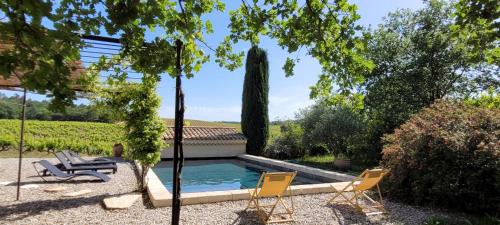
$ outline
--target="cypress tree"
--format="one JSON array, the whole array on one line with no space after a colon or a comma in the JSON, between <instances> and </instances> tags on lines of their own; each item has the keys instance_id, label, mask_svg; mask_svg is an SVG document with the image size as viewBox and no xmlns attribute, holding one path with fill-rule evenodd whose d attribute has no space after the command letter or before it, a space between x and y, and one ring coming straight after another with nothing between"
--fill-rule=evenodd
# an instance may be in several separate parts
<instances>
[{"instance_id":1,"label":"cypress tree","mask_svg":"<svg viewBox=\"0 0 500 225\"><path fill-rule=\"evenodd\" d=\"M242 102L241 127L243 133L247 138L246 150L248 154L257 155L261 155L267 142L269 131L268 104L269 80L269 65L266 52L257 46L253 46L247 53L246 64L246 70L243 89Z\"/></svg>"}]
</instances>

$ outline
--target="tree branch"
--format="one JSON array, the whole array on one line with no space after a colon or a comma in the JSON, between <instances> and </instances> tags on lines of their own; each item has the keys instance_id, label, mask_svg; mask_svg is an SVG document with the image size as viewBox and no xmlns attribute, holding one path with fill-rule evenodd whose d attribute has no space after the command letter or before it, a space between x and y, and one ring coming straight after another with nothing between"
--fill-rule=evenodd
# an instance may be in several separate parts
<instances>
[{"instance_id":1,"label":"tree branch","mask_svg":"<svg viewBox=\"0 0 500 225\"><path fill-rule=\"evenodd\" d=\"M184 25L187 25L187 17L184 9L182 5L182 0L178 0L179 5L182 13L183 15Z\"/></svg>"},{"instance_id":2,"label":"tree branch","mask_svg":"<svg viewBox=\"0 0 500 225\"><path fill-rule=\"evenodd\" d=\"M195 39L202 43L209 49L214 52L216 52L215 49L208 45L205 41L200 39L196 37L195 38Z\"/></svg>"},{"instance_id":3,"label":"tree branch","mask_svg":"<svg viewBox=\"0 0 500 225\"><path fill-rule=\"evenodd\" d=\"M243 5L245 8L248 16L249 10L249 6L248 8L247 4L245 0L242 0Z\"/></svg>"}]
</instances>

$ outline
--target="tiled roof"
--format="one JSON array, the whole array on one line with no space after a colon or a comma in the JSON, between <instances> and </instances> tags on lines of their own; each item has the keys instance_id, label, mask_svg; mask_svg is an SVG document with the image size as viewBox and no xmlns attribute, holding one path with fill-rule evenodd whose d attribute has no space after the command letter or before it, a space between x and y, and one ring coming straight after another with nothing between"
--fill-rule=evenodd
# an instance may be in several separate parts
<instances>
[{"instance_id":1,"label":"tiled roof","mask_svg":"<svg viewBox=\"0 0 500 225\"><path fill-rule=\"evenodd\" d=\"M223 127L196 127L188 126L184 127L183 134L183 139L185 143L208 144L233 144L246 143L246 139L244 135L238 132L235 128ZM168 142L173 142L174 134L174 127L168 127L164 135L164 139Z\"/></svg>"}]
</instances>

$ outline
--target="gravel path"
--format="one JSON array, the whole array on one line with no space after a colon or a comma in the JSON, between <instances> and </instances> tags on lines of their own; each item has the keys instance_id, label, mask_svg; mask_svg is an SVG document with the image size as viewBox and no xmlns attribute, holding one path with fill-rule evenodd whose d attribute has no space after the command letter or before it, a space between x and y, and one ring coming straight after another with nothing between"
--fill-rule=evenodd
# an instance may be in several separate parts
<instances>
[{"instance_id":1,"label":"gravel path","mask_svg":"<svg viewBox=\"0 0 500 225\"><path fill-rule=\"evenodd\" d=\"M102 200L109 196L130 193L136 189L136 175L130 162L120 162L117 174L109 174L112 179L109 183L92 182L87 178L79 177L73 181L65 182L45 182L35 175L37 174L30 163L40 159L23 159L22 184L38 184L39 188L29 189L21 189L21 201L15 201L16 193L16 183L5 186L0 186L0 224L170 224L170 207L156 209L152 207L145 196L128 209L111 211L103 209ZM388 215L365 216L358 213L351 207L339 204L327 205L327 200L333 195L329 194L321 194L317 195L306 195L294 197L296 224L421 224L426 218L443 215L427 209L413 207L396 203L386 202L386 207L389 212ZM248 201L231 201L219 203L187 206L182 206L181 217L182 224L259 224L259 220L253 211L243 212ZM17 176L17 159L0 159L0 181L15 181ZM92 193L79 197L66 198L61 196L65 192L82 190L83 189L91 189ZM57 186L66 186L67 190L60 193L45 193L44 189ZM56 159L49 159L52 163L56 163Z\"/></svg>"}]
</instances>

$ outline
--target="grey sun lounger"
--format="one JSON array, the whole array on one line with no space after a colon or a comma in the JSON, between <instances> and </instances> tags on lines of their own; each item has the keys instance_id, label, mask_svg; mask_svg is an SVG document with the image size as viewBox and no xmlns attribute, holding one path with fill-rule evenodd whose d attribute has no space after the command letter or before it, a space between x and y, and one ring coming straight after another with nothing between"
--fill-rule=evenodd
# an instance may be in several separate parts
<instances>
[{"instance_id":1,"label":"grey sun lounger","mask_svg":"<svg viewBox=\"0 0 500 225\"><path fill-rule=\"evenodd\" d=\"M98 165L72 165L68 159L60 152L56 153L55 154L56 158L61 162L61 165L57 165L62 171L66 171L70 173L74 173L75 171L88 170L96 171L101 170L112 170L113 173L116 173L117 169L117 165L110 164Z\"/></svg>"},{"instance_id":2,"label":"grey sun lounger","mask_svg":"<svg viewBox=\"0 0 500 225\"><path fill-rule=\"evenodd\" d=\"M111 164L116 165L116 161L111 160L107 159L103 159L101 158L93 160L87 160L82 158L76 153L72 151L65 150L61 152L69 161L73 166L90 165L104 165Z\"/></svg>"},{"instance_id":3,"label":"grey sun lounger","mask_svg":"<svg viewBox=\"0 0 500 225\"><path fill-rule=\"evenodd\" d=\"M49 161L45 160L40 160L42 161L33 162L33 165L37 163L44 167L49 173L57 179L60 180L69 180L79 176L90 176L98 178L105 182L109 181L111 178L105 174L99 172L93 171L79 171L75 173L71 174L66 173L62 171L57 167L51 164ZM36 171L36 166L35 169ZM37 172L38 174L38 169Z\"/></svg>"}]
</instances>

